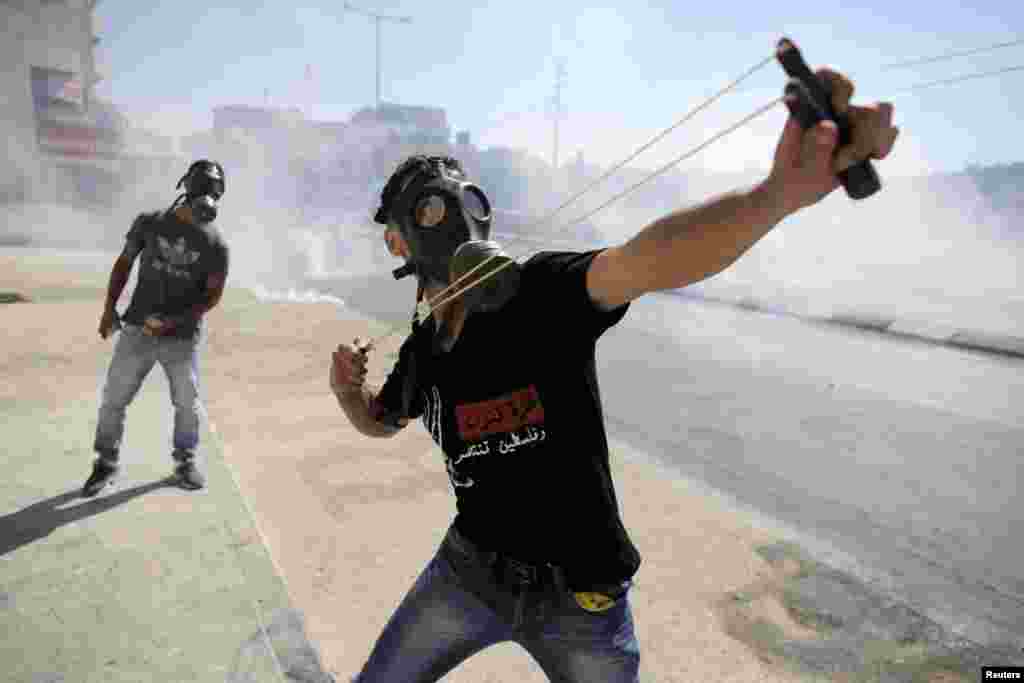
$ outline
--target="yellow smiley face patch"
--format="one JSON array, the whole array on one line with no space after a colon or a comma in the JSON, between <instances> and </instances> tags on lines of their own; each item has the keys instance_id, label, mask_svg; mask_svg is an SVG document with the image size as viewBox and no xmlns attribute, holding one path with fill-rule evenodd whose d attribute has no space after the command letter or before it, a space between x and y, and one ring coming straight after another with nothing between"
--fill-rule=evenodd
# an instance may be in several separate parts
<instances>
[{"instance_id":1,"label":"yellow smiley face patch","mask_svg":"<svg viewBox=\"0 0 1024 683\"><path fill-rule=\"evenodd\" d=\"M593 592L576 592L573 594L577 603L581 608L590 612L600 613L606 611L615 605L615 600L605 594Z\"/></svg>"}]
</instances>

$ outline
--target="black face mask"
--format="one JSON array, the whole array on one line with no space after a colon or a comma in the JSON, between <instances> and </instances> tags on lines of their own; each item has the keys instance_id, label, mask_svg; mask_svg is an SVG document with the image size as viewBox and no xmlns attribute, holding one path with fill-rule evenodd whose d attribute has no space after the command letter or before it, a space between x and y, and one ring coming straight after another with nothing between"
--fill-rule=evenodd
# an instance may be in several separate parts
<instances>
[{"instance_id":1,"label":"black face mask","mask_svg":"<svg viewBox=\"0 0 1024 683\"><path fill-rule=\"evenodd\" d=\"M212 195L198 195L187 200L187 204L192 211L194 217L201 223L209 223L216 219L217 215L217 206L216 201Z\"/></svg>"},{"instance_id":2,"label":"black face mask","mask_svg":"<svg viewBox=\"0 0 1024 683\"><path fill-rule=\"evenodd\" d=\"M223 169L218 163L203 160L195 162L178 182L177 187L185 189L184 203L190 208L195 219L200 223L209 223L217 218L217 202L223 196L225 189L225 183Z\"/></svg>"},{"instance_id":3,"label":"black face mask","mask_svg":"<svg viewBox=\"0 0 1024 683\"><path fill-rule=\"evenodd\" d=\"M406 265L392 272L397 279L416 273L422 285L446 286L489 258L487 264L459 283L445 297L498 267L505 265L499 273L461 295L470 310L496 310L515 294L519 279L519 266L503 253L495 242L488 240L492 217L490 204L482 189L468 181L455 159L441 157L413 157L402 164L389 181L382 194L382 204L375 217L378 223L396 224L410 248L411 256Z\"/></svg>"}]
</instances>

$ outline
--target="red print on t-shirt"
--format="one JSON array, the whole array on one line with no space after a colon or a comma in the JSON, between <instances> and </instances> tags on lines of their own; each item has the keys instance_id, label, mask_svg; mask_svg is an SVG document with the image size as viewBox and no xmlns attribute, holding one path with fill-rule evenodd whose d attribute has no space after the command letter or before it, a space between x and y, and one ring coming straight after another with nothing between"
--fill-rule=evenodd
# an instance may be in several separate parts
<instances>
[{"instance_id":1,"label":"red print on t-shirt","mask_svg":"<svg viewBox=\"0 0 1024 683\"><path fill-rule=\"evenodd\" d=\"M464 442L474 442L495 434L512 432L525 426L542 424L544 420L544 409L535 386L531 385L526 388L512 392L499 398L456 406L455 413L460 435Z\"/></svg>"}]
</instances>

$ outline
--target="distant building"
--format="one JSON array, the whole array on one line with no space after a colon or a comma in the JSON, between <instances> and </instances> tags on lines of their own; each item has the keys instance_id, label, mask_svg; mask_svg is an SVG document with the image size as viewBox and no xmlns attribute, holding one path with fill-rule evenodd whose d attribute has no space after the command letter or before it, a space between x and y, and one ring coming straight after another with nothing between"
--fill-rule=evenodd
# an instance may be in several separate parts
<instances>
[{"instance_id":1,"label":"distant building","mask_svg":"<svg viewBox=\"0 0 1024 683\"><path fill-rule=\"evenodd\" d=\"M451 130L444 108L402 105L393 103L383 103L378 107L366 107L356 112L351 119L351 125L363 129L375 129L387 134L395 141L424 144L449 144L451 140Z\"/></svg>"},{"instance_id":2,"label":"distant building","mask_svg":"<svg viewBox=\"0 0 1024 683\"><path fill-rule=\"evenodd\" d=\"M0 3L0 61L5 67L0 73L0 95L4 100L4 115L0 125L0 137L6 138L8 157L0 174L0 201L42 201L95 203L110 197L117 180L117 158L121 149L124 120L111 105L95 99L93 86L103 78L102 53L98 50L93 11L97 0L8 0Z\"/></svg>"},{"instance_id":3,"label":"distant building","mask_svg":"<svg viewBox=\"0 0 1024 683\"><path fill-rule=\"evenodd\" d=\"M365 212L376 200L383 183L400 160L412 154L453 154L452 132L444 108L384 103L378 107L366 107L355 112L348 121L318 121L307 118L301 109L234 105L213 109L213 126L211 131L190 136L182 143L191 156L215 156L230 166L256 170L260 178L253 181L262 197L298 209L308 216L324 215L339 211ZM463 153L473 152L467 134L461 136Z\"/></svg>"},{"instance_id":4,"label":"distant building","mask_svg":"<svg viewBox=\"0 0 1024 683\"><path fill-rule=\"evenodd\" d=\"M321 136L324 140L335 142L343 142L351 128L350 124L346 122L324 121L311 121L311 125Z\"/></svg>"},{"instance_id":5,"label":"distant building","mask_svg":"<svg viewBox=\"0 0 1024 683\"><path fill-rule=\"evenodd\" d=\"M281 108L259 107L244 105L228 105L213 109L213 126L215 131L232 129L233 128L254 132L278 130L295 126L305 121L305 116L299 108Z\"/></svg>"}]
</instances>

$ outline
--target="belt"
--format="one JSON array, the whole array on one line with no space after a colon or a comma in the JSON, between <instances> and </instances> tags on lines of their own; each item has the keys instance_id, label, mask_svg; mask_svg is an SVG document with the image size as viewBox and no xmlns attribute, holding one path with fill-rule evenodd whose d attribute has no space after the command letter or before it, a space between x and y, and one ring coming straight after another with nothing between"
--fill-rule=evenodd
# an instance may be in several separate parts
<instances>
[{"instance_id":1,"label":"belt","mask_svg":"<svg viewBox=\"0 0 1024 683\"><path fill-rule=\"evenodd\" d=\"M545 586L554 587L563 592L570 592L570 580L565 568L551 563L536 563L523 561L500 552L483 550L452 526L446 535L445 544L451 546L454 551L472 559L474 563L484 568L490 568L497 580L521 587L538 587ZM571 590L603 594L615 600L622 596L632 584L628 581L607 584L589 584L585 587L578 587Z\"/></svg>"},{"instance_id":2,"label":"belt","mask_svg":"<svg viewBox=\"0 0 1024 683\"><path fill-rule=\"evenodd\" d=\"M554 586L562 590L568 590L565 572L561 567L550 563L526 562L497 551L484 550L468 539L452 526L446 535L445 544L452 550L471 560L475 565L492 571L496 580L522 587Z\"/></svg>"},{"instance_id":3,"label":"belt","mask_svg":"<svg viewBox=\"0 0 1024 683\"><path fill-rule=\"evenodd\" d=\"M544 585L553 586L562 590L567 590L567 584L564 571L561 567L550 564L537 565L523 562L511 557L498 555L494 567L498 575L501 579L519 586L527 587Z\"/></svg>"}]
</instances>

